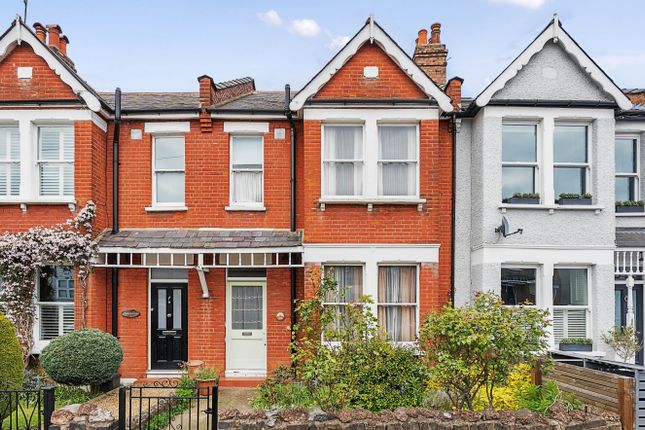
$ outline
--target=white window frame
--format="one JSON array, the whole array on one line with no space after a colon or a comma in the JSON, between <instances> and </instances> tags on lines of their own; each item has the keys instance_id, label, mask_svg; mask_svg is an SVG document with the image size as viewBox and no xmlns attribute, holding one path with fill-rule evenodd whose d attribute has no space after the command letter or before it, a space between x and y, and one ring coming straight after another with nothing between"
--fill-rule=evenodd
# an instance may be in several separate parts
<instances>
[{"instance_id":1,"label":"white window frame","mask_svg":"<svg viewBox=\"0 0 645 430\"><path fill-rule=\"evenodd\" d=\"M368 296L365 291L366 282L366 268L364 263L356 262L346 262L338 263L330 262L326 262L321 266L322 277L326 277L326 272L328 268L335 267L361 267L361 271L363 292L362 296L359 296L358 299L365 296ZM345 306L352 303L343 302L329 302L323 301L322 305L323 307L330 306ZM324 336L324 327L322 332L321 337L326 343L332 345L339 343L336 341L325 341ZM360 303L360 301L356 302L351 302L354 303Z\"/></svg>"},{"instance_id":2,"label":"white window frame","mask_svg":"<svg viewBox=\"0 0 645 430\"><path fill-rule=\"evenodd\" d=\"M554 310L563 310L566 312L570 310L585 310L586 328L586 338L592 338L592 317L591 313L592 307L592 280L593 282L592 271L593 267L588 265L577 265L557 264L553 266L553 273L551 277L551 290L553 290L553 279L555 275L555 271L559 269L582 269L586 270L587 276L587 305L555 305L553 297L552 293L550 306L552 319L554 318ZM553 333L553 339L556 346L559 342L555 337L555 327L552 327ZM566 325L564 329L568 332ZM570 336L564 336L565 338Z\"/></svg>"},{"instance_id":3,"label":"white window frame","mask_svg":"<svg viewBox=\"0 0 645 430\"><path fill-rule=\"evenodd\" d=\"M628 172L620 172L616 171L615 174L616 178L635 178L634 195L630 197L633 199L629 201L637 201L641 200L641 183L640 179L641 167L640 156L641 150L640 146L641 142L640 135L634 134L616 134L614 141L615 140L624 139L635 140L636 144L635 146L636 148L634 156L636 162L635 168L636 172L632 173Z\"/></svg>"},{"instance_id":4,"label":"white window frame","mask_svg":"<svg viewBox=\"0 0 645 430\"><path fill-rule=\"evenodd\" d=\"M186 204L186 140L184 134L174 133L169 133L167 134L153 134L151 139L152 141L152 187L152 203L153 207L162 208L184 208ZM184 169L156 169L156 142L158 138L172 138L174 137L183 139L184 155ZM166 173L184 173L184 201L178 202L157 202L157 172Z\"/></svg>"},{"instance_id":5,"label":"white window frame","mask_svg":"<svg viewBox=\"0 0 645 430\"><path fill-rule=\"evenodd\" d=\"M0 123L0 132L7 132L8 129L15 129L18 134L18 150L19 154L17 159L11 158L11 147L10 142L7 142L7 158L3 159L0 159L0 165L4 166L8 166L6 186L8 195L0 195L0 199L14 199L19 197L22 192L22 172L20 172L20 177L18 187L18 195L11 195L11 180L10 169L11 165L17 164L20 171L22 169L21 162L22 164L21 157L22 150L20 142L20 131L19 124L12 124L8 123L6 124Z\"/></svg>"},{"instance_id":6,"label":"white window frame","mask_svg":"<svg viewBox=\"0 0 645 430\"><path fill-rule=\"evenodd\" d=\"M535 290L535 303L532 305L503 305L509 307L518 307L522 306L527 307L532 307L539 308L541 303L542 295L542 283L541 266L534 264L520 264L502 263L500 270L500 299L501 297L501 269L530 269L535 270L536 283Z\"/></svg>"},{"instance_id":7,"label":"white window frame","mask_svg":"<svg viewBox=\"0 0 645 430\"><path fill-rule=\"evenodd\" d=\"M237 209L248 210L265 210L265 142L264 135L255 133L231 133L229 139L229 206L225 209L233 210ZM261 162L262 168L259 170L262 175L262 197L261 202L252 202L238 203L233 201L234 191L234 184L233 175L235 171L250 171L257 172L257 169L233 169L233 142L236 137L259 137L261 140Z\"/></svg>"},{"instance_id":8,"label":"white window frame","mask_svg":"<svg viewBox=\"0 0 645 430\"><path fill-rule=\"evenodd\" d=\"M556 195L555 186L555 170L560 167L581 168L585 168L585 188L582 192L582 194L593 194L591 191L593 187L592 180L592 143L592 124L586 121L581 122L561 120L555 119L553 126L553 140L552 145L553 163L552 168L554 203L556 203L559 199L559 195ZM569 127L574 126L581 127L585 127L586 133L586 155L587 161L586 163L578 162L559 162L555 161L555 131L558 126ZM597 196L591 196L595 199Z\"/></svg>"},{"instance_id":9,"label":"white window frame","mask_svg":"<svg viewBox=\"0 0 645 430\"><path fill-rule=\"evenodd\" d=\"M374 301L374 308L373 312L378 322L378 306L415 306L415 337L418 337L419 332L420 316L420 276L421 266L417 263L377 263L377 268L376 273L377 277L376 282L376 290L373 295ZM380 267L415 267L416 269L416 303L397 303L379 302L378 297L378 271ZM411 345L416 343L416 339L413 341L392 342L395 344L400 345Z\"/></svg>"},{"instance_id":10,"label":"white window frame","mask_svg":"<svg viewBox=\"0 0 645 430\"><path fill-rule=\"evenodd\" d=\"M378 186L377 184L377 198L384 200L391 199L396 200L410 198L418 198L420 194L420 128L418 122L403 123L397 122L377 121L377 141L376 152L377 156L376 179L378 184L379 178L380 165L391 163L415 163L415 190L413 195L384 195L378 193ZM416 159L400 160L383 160L378 156L380 143L378 130L381 126L390 127L415 127L416 151Z\"/></svg>"},{"instance_id":11,"label":"white window frame","mask_svg":"<svg viewBox=\"0 0 645 430\"><path fill-rule=\"evenodd\" d=\"M43 307L58 307L58 336L65 334L64 327L64 310L71 308L74 315L74 324L76 321L75 308L75 304L74 300L70 301L40 301L40 284L43 280L39 271L35 274L36 280L36 288L35 303L37 311L34 321L33 335L34 345L32 352L37 353L41 352L43 348L49 344L52 340L41 340L40 320L41 308ZM72 266L72 274L74 282L74 291L76 291L76 275L75 270ZM67 264L52 264L51 267L62 266L71 266Z\"/></svg>"},{"instance_id":12,"label":"white window frame","mask_svg":"<svg viewBox=\"0 0 645 430\"><path fill-rule=\"evenodd\" d=\"M76 135L74 125L69 123L44 123L40 124L36 124L36 143L35 147L36 155L36 167L35 171L36 177L35 183L37 184L37 194L40 199L70 199L74 197L76 191L75 174L76 152ZM41 130L46 128L67 128L71 129L74 145L73 161L65 160L64 146L61 144L59 151L59 160L43 160L40 158L41 148ZM59 184L59 194L52 196L47 196L42 194L41 174L41 167L47 164L52 164L59 165L60 175L61 180ZM64 165L72 165L72 184L73 190L72 195L64 195L64 176L62 172Z\"/></svg>"},{"instance_id":13,"label":"white window frame","mask_svg":"<svg viewBox=\"0 0 645 430\"><path fill-rule=\"evenodd\" d=\"M500 150L501 167L500 192L501 198L503 201L503 171L504 167L534 167L534 188L533 193L536 193L540 195L540 203L544 203L544 197L542 194L542 178L543 172L541 160L542 160L542 145L543 147L542 133L540 121L532 121L508 119L502 119L502 136ZM503 161L503 129L505 125L516 126L535 126L536 150L536 162L516 161Z\"/></svg>"},{"instance_id":14,"label":"white window frame","mask_svg":"<svg viewBox=\"0 0 645 430\"><path fill-rule=\"evenodd\" d=\"M324 200L336 200L340 201L347 200L354 200L362 197L366 195L366 181L367 175L366 160L366 145L367 135L365 122L326 122L321 125L321 143L320 148L321 152L321 195ZM325 159L325 152L326 137L325 127L361 127L362 131L361 135L362 137L361 147L362 159ZM325 193L325 185L327 179L325 175L325 164L333 162L340 162L352 162L355 166L360 163L361 169L361 185L362 193L347 196L341 195L329 195Z\"/></svg>"}]
</instances>

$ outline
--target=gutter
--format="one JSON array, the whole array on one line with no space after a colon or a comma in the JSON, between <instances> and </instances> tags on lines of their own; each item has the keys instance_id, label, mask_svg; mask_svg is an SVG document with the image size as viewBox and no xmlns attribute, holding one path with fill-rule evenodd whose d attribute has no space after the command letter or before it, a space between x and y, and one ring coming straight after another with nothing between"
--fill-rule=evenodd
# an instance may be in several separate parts
<instances>
[{"instance_id":1,"label":"gutter","mask_svg":"<svg viewBox=\"0 0 645 430\"><path fill-rule=\"evenodd\" d=\"M290 230L295 233L296 229L296 151L295 147L296 141L296 132L295 123L293 119L293 113L289 107L291 99L290 85L288 83L285 87L285 108L284 113L289 122L290 128L290 217ZM290 314L292 337L294 333L294 326L296 322L296 268L290 268L290 301L291 305Z\"/></svg>"},{"instance_id":2,"label":"gutter","mask_svg":"<svg viewBox=\"0 0 645 430\"><path fill-rule=\"evenodd\" d=\"M115 91L115 107L113 141L113 211L112 228L112 234L119 233L119 146L121 119L121 91L118 87ZM111 302L112 308L112 328L111 326L112 335L118 337L118 269L113 267L111 271L112 277L112 298Z\"/></svg>"}]
</instances>

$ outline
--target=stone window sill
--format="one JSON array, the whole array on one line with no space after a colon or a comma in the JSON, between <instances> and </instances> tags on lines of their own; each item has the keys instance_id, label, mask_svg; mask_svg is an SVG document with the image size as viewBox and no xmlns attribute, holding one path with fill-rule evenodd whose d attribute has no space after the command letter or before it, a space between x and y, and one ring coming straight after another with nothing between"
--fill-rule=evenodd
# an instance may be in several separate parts
<instances>
[{"instance_id":1,"label":"stone window sill","mask_svg":"<svg viewBox=\"0 0 645 430\"><path fill-rule=\"evenodd\" d=\"M380 198L363 198L359 197L341 198L332 198L326 197L318 200L318 205L321 211L325 211L326 205L367 205L367 211L372 211L374 205L402 205L417 206L418 211L422 211L423 207L426 202L426 199L416 197Z\"/></svg>"},{"instance_id":2,"label":"stone window sill","mask_svg":"<svg viewBox=\"0 0 645 430\"><path fill-rule=\"evenodd\" d=\"M145 211L148 212L184 212L188 210L187 206L183 206L179 205L177 206L155 206L145 207Z\"/></svg>"},{"instance_id":3,"label":"stone window sill","mask_svg":"<svg viewBox=\"0 0 645 430\"><path fill-rule=\"evenodd\" d=\"M645 217L645 213L643 212L635 212L631 213L627 212L622 212L624 213L615 213L616 217Z\"/></svg>"},{"instance_id":4,"label":"stone window sill","mask_svg":"<svg viewBox=\"0 0 645 430\"><path fill-rule=\"evenodd\" d=\"M32 200L11 198L7 199L0 199L0 206L18 205L23 212L28 210L28 206L42 205L61 206L68 206L71 212L74 212L76 208L76 202L74 198L62 198L58 199L54 198L43 198Z\"/></svg>"},{"instance_id":5,"label":"stone window sill","mask_svg":"<svg viewBox=\"0 0 645 430\"><path fill-rule=\"evenodd\" d=\"M250 206L236 205L232 205L230 206L226 206L225 209L226 211L235 212L247 211L254 212L265 212L266 208L263 206Z\"/></svg>"},{"instance_id":6,"label":"stone window sill","mask_svg":"<svg viewBox=\"0 0 645 430\"><path fill-rule=\"evenodd\" d=\"M557 211L592 211L598 214L605 209L604 206L594 205L569 205L547 204L513 204L503 203L498 206L502 213L506 213L508 209L529 210L539 210L548 211L550 215Z\"/></svg>"}]
</instances>

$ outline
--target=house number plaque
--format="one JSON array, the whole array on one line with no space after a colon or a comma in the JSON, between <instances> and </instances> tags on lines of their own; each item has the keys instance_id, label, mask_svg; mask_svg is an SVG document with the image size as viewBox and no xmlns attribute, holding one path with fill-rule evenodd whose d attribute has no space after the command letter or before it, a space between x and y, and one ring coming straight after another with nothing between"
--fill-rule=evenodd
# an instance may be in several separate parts
<instances>
[{"instance_id":1,"label":"house number plaque","mask_svg":"<svg viewBox=\"0 0 645 430\"><path fill-rule=\"evenodd\" d=\"M140 312L138 310L134 309L126 309L122 311L121 315L126 318L135 318L140 316Z\"/></svg>"}]
</instances>

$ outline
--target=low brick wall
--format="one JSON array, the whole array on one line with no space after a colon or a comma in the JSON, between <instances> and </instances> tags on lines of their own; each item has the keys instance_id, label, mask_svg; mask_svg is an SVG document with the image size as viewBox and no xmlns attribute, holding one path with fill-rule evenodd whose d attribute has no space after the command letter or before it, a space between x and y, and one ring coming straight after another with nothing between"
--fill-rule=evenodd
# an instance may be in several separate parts
<instances>
[{"instance_id":1,"label":"low brick wall","mask_svg":"<svg viewBox=\"0 0 645 430\"><path fill-rule=\"evenodd\" d=\"M290 430L499 430L503 429L528 430L622 430L618 415L601 412L592 407L586 407L582 410L569 413L565 411L556 411L554 418L548 418L527 410L514 411L452 412L444 412L418 408L401 408L394 411L384 411L376 414L363 410L344 410L337 414L328 414L319 410L311 412L303 409L290 409L264 412L260 411L245 414L235 410L220 412L219 430L264 430L268 428Z\"/></svg>"}]
</instances>

